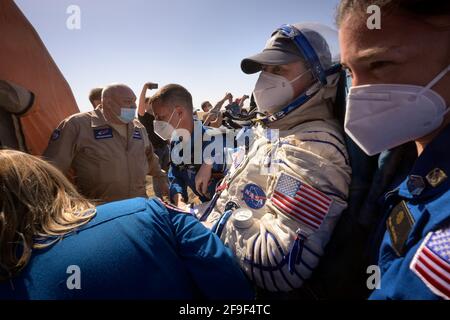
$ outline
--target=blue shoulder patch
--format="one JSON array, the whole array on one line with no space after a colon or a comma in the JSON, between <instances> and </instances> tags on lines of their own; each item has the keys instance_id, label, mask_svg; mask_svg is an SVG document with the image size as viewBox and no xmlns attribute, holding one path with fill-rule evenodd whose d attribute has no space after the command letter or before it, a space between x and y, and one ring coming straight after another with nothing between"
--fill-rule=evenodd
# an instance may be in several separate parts
<instances>
[{"instance_id":1,"label":"blue shoulder patch","mask_svg":"<svg viewBox=\"0 0 450 320\"><path fill-rule=\"evenodd\" d=\"M113 132L112 128L104 128L100 129L94 129L94 136L96 140L108 139L113 138Z\"/></svg>"},{"instance_id":2,"label":"blue shoulder patch","mask_svg":"<svg viewBox=\"0 0 450 320\"><path fill-rule=\"evenodd\" d=\"M61 135L61 131L60 129L56 129L56 131L55 129L51 137L51 141L55 141L59 139Z\"/></svg>"},{"instance_id":3,"label":"blue shoulder patch","mask_svg":"<svg viewBox=\"0 0 450 320\"><path fill-rule=\"evenodd\" d=\"M142 140L142 137L141 133L139 129L136 129L133 134L133 138L138 140Z\"/></svg>"}]
</instances>

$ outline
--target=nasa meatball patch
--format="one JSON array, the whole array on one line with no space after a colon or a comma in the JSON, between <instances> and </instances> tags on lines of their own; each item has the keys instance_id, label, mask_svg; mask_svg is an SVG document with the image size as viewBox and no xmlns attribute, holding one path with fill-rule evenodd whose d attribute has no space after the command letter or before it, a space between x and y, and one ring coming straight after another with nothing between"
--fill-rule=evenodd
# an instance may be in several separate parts
<instances>
[{"instance_id":1,"label":"nasa meatball patch","mask_svg":"<svg viewBox=\"0 0 450 320\"><path fill-rule=\"evenodd\" d=\"M263 208L266 202L267 198L265 193L261 187L255 184L247 184L242 192L243 194L243 200L249 208L255 209L257 210Z\"/></svg>"}]
</instances>

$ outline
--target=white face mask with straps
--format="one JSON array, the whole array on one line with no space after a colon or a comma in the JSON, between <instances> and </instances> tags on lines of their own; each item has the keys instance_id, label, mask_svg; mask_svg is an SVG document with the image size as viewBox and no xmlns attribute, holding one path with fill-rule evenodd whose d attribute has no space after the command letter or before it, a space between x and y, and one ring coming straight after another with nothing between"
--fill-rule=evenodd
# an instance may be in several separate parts
<instances>
[{"instance_id":1,"label":"white face mask with straps","mask_svg":"<svg viewBox=\"0 0 450 320\"><path fill-rule=\"evenodd\" d=\"M181 118L180 118L176 127L175 129L170 123L175 113L175 109L171 115L168 121L164 121L156 120L153 121L154 128L154 132L164 140L170 140L174 131L179 127L181 120Z\"/></svg>"},{"instance_id":2,"label":"white face mask with straps","mask_svg":"<svg viewBox=\"0 0 450 320\"><path fill-rule=\"evenodd\" d=\"M260 76L255 86L254 92L253 92L256 103L260 112L272 114L277 112L284 106L285 106L294 99L294 89L292 84L300 79L311 70L307 70L292 80L289 80L282 76L263 71Z\"/></svg>"},{"instance_id":3,"label":"white face mask with straps","mask_svg":"<svg viewBox=\"0 0 450 320\"><path fill-rule=\"evenodd\" d=\"M345 124L345 131L366 154L374 155L427 135L441 126L445 116L450 110L441 96L431 89L436 84L450 71L450 64L425 87L412 85L387 84L364 85L351 88L348 97Z\"/></svg>"}]
</instances>

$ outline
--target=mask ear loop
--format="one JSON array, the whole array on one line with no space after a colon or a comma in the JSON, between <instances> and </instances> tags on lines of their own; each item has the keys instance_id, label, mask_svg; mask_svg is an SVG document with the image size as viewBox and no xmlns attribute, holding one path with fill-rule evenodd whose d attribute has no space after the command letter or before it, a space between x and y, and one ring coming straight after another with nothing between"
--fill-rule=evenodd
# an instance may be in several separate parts
<instances>
[{"instance_id":1,"label":"mask ear loop","mask_svg":"<svg viewBox=\"0 0 450 320\"><path fill-rule=\"evenodd\" d=\"M450 65L448 65L447 68L446 68L435 77L425 88L420 91L418 95L420 95L424 93L425 91L430 90L449 72L450 72ZM447 108L442 115L442 117L445 117L450 111L450 107L447 107Z\"/></svg>"},{"instance_id":2,"label":"mask ear loop","mask_svg":"<svg viewBox=\"0 0 450 320\"><path fill-rule=\"evenodd\" d=\"M449 71L450 73L450 65L449 65L441 72L425 87L417 94L419 95L423 94L425 91L429 90L435 86Z\"/></svg>"},{"instance_id":3,"label":"mask ear loop","mask_svg":"<svg viewBox=\"0 0 450 320\"><path fill-rule=\"evenodd\" d=\"M450 107L447 107L446 111L443 111L445 112L441 115L444 117L450 112Z\"/></svg>"},{"instance_id":4,"label":"mask ear loop","mask_svg":"<svg viewBox=\"0 0 450 320\"><path fill-rule=\"evenodd\" d=\"M180 123L182 119L180 118L175 129L176 131L179 127Z\"/></svg>"},{"instance_id":5,"label":"mask ear loop","mask_svg":"<svg viewBox=\"0 0 450 320\"><path fill-rule=\"evenodd\" d=\"M175 112L175 108L174 110L171 115L171 116L167 122L169 125L170 123L170 122L172 119Z\"/></svg>"},{"instance_id":6,"label":"mask ear loop","mask_svg":"<svg viewBox=\"0 0 450 320\"><path fill-rule=\"evenodd\" d=\"M176 134L178 135L177 131L181 122L182 119L180 118L178 122L176 127L175 127L173 132L172 135L172 137L175 133ZM173 116L174 112L175 114L175 109L174 111L169 121L170 121ZM169 124L170 126L170 123Z\"/></svg>"},{"instance_id":7,"label":"mask ear loop","mask_svg":"<svg viewBox=\"0 0 450 320\"><path fill-rule=\"evenodd\" d=\"M302 73L298 76L292 80L289 81L291 84L297 81L303 77L303 76L309 72L311 72L311 69L310 69L306 70L306 71Z\"/></svg>"}]
</instances>

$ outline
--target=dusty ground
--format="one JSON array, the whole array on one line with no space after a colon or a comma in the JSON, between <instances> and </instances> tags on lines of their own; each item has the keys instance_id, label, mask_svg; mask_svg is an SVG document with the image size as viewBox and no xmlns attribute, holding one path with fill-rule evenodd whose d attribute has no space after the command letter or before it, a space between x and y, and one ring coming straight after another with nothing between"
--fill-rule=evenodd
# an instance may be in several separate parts
<instances>
[{"instance_id":1,"label":"dusty ground","mask_svg":"<svg viewBox=\"0 0 450 320\"><path fill-rule=\"evenodd\" d=\"M151 176L147 176L146 179L146 190L148 197L153 197L155 196L153 188L152 178Z\"/></svg>"}]
</instances>

